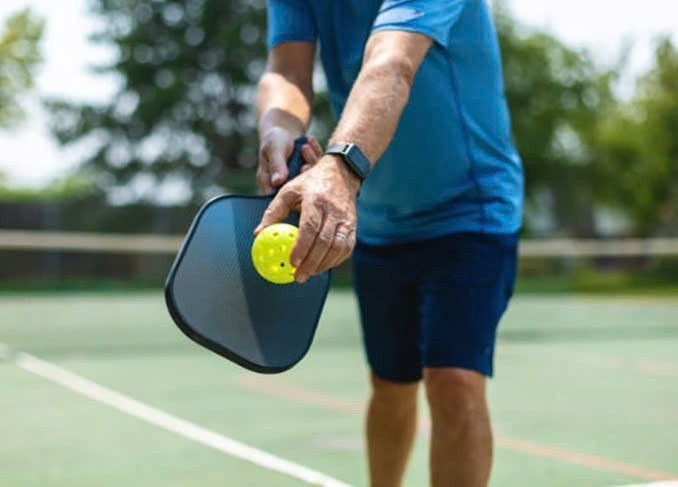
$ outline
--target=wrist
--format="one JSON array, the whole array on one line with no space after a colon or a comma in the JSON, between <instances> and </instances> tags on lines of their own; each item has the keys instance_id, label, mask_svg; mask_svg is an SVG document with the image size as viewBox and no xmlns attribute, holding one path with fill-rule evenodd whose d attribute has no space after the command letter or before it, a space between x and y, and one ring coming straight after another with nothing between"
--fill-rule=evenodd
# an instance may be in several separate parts
<instances>
[{"instance_id":1,"label":"wrist","mask_svg":"<svg viewBox=\"0 0 678 487\"><path fill-rule=\"evenodd\" d=\"M359 146L354 143L335 143L337 142L329 144L325 151L326 154L336 155L341 157L346 166L356 175L361 182L364 181L371 171L372 164L362 151Z\"/></svg>"},{"instance_id":2,"label":"wrist","mask_svg":"<svg viewBox=\"0 0 678 487\"><path fill-rule=\"evenodd\" d=\"M264 140L275 137L279 135L284 135L287 137L296 138L304 134L302 131L295 130L291 128L284 125L274 125L270 124L259 128L260 139Z\"/></svg>"},{"instance_id":3,"label":"wrist","mask_svg":"<svg viewBox=\"0 0 678 487\"><path fill-rule=\"evenodd\" d=\"M330 154L326 154L319 162L319 164L325 164L331 167L338 172L342 180L351 193L356 196L358 195L362 181L356 173L350 169L340 155Z\"/></svg>"},{"instance_id":4,"label":"wrist","mask_svg":"<svg viewBox=\"0 0 678 487\"><path fill-rule=\"evenodd\" d=\"M260 119L258 125L258 131L262 139L268 137L277 132L283 131L294 138L297 138L305 133L305 128L303 123L297 118L286 112L276 109L272 109L265 113Z\"/></svg>"}]
</instances>

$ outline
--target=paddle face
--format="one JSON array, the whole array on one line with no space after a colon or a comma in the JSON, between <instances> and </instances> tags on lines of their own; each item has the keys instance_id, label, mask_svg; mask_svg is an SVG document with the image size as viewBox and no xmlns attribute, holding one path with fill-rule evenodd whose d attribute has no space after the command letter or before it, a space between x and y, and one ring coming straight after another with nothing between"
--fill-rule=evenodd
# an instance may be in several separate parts
<instances>
[{"instance_id":1,"label":"paddle face","mask_svg":"<svg viewBox=\"0 0 678 487\"><path fill-rule=\"evenodd\" d=\"M221 196L206 203L198 213L169 274L165 288L165 296L169 311L178 327L195 342L251 370L263 373L277 373L289 369L302 359L310 347L330 284L330 273L326 272L310 279L303 285L295 283L283 285L272 284L259 276L252 263L251 249L254 238L253 233L272 197L236 196ZM298 214L292 214L285 222L298 225Z\"/></svg>"}]
</instances>

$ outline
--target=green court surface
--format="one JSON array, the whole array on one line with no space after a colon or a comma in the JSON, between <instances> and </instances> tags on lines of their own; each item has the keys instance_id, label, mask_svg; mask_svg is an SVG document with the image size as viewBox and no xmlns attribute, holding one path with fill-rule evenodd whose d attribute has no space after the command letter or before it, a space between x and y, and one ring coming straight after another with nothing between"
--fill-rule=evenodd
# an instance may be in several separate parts
<instances>
[{"instance_id":1,"label":"green court surface","mask_svg":"<svg viewBox=\"0 0 678 487\"><path fill-rule=\"evenodd\" d=\"M280 376L261 376L247 372L192 344L171 324L160 293L0 294L0 342L6 345L0 365L0 486L54 485L65 486L292 486L304 483L196 442L78 393L21 367L20 350L131 398L212 431L356 486L366 485L361 413L367 392L367 376L363 358L355 303L351 294L337 290L330 295L314 346L301 366ZM658 481L678 476L678 298L533 296L521 295L516 298L501 327L496 363L497 377L489 384L493 418L497 440L492 486L610 486ZM406 486L427 485L427 430L423 425L408 471Z\"/></svg>"}]
</instances>

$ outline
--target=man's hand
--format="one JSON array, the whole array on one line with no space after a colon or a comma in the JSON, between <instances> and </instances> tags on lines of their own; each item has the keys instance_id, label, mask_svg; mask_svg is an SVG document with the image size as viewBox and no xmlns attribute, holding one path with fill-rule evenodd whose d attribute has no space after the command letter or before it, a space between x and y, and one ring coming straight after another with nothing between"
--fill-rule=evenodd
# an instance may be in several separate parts
<instances>
[{"instance_id":1,"label":"man's hand","mask_svg":"<svg viewBox=\"0 0 678 487\"><path fill-rule=\"evenodd\" d=\"M360 184L358 177L351 171L341 159L335 156L325 156L298 177L283 186L268 208L255 232L256 235L264 228L285 218L292 210L300 209L301 213L298 238L291 255L291 263L297 268L295 280L302 284L310 277L341 264L351 255L356 241L356 199Z\"/></svg>"},{"instance_id":2,"label":"man's hand","mask_svg":"<svg viewBox=\"0 0 678 487\"><path fill-rule=\"evenodd\" d=\"M257 172L257 183L261 194L269 194L276 188L281 186L288 178L287 162L293 150L295 140L299 135L281 127L274 127L262 134L259 153L259 164ZM315 137L308 137L308 141L302 148L302 156L305 163L302 167L302 172L316 164L323 154L323 150Z\"/></svg>"}]
</instances>

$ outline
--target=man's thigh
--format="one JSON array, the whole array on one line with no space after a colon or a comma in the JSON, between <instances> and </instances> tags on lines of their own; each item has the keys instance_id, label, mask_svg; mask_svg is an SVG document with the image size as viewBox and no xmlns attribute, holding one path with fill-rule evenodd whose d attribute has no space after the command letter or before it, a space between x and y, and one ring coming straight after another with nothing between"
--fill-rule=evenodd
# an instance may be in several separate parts
<instances>
[{"instance_id":1,"label":"man's thigh","mask_svg":"<svg viewBox=\"0 0 678 487\"><path fill-rule=\"evenodd\" d=\"M358 245L354 255L354 283L360 306L364 343L369 364L376 376L395 382L409 382L421 380L423 367L449 367L473 370L491 377L497 326L512 294L516 270L518 235L501 235L462 233L404 245L380 246Z\"/></svg>"},{"instance_id":2,"label":"man's thigh","mask_svg":"<svg viewBox=\"0 0 678 487\"><path fill-rule=\"evenodd\" d=\"M427 253L433 259L421 279L420 294L420 306L421 360L424 367L458 368L472 370L487 376L493 376L493 359L498 325L512 295L516 273L518 235L502 235L465 233L447 236L437 240Z\"/></svg>"},{"instance_id":3,"label":"man's thigh","mask_svg":"<svg viewBox=\"0 0 678 487\"><path fill-rule=\"evenodd\" d=\"M367 246L359 244L354 251L353 260L353 273L354 287L359 303L364 345L368 362L374 374L379 378L390 382L407 383L419 381L422 376L422 368L419 344L420 339L419 318L419 288L416 278L408 267L407 254L398 246Z\"/></svg>"}]
</instances>

